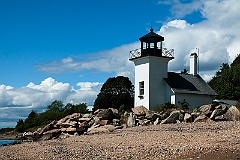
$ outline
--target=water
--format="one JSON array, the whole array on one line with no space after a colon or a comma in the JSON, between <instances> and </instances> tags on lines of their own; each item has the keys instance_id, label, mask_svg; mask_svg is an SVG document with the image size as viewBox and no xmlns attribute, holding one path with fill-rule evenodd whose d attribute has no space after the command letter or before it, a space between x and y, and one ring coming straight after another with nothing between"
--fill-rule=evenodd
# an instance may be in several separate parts
<instances>
[{"instance_id":1,"label":"water","mask_svg":"<svg viewBox=\"0 0 240 160\"><path fill-rule=\"evenodd\" d=\"M2 144L9 144L13 142L17 142L17 140L0 140L0 148Z\"/></svg>"}]
</instances>

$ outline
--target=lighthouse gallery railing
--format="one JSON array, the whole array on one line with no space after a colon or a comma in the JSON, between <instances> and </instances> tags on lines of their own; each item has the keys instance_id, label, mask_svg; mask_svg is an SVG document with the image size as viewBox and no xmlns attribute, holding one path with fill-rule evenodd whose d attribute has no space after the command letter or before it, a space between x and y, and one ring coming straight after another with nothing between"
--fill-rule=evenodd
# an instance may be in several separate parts
<instances>
[{"instance_id":1,"label":"lighthouse gallery railing","mask_svg":"<svg viewBox=\"0 0 240 160\"><path fill-rule=\"evenodd\" d=\"M165 57L174 57L174 49L172 49L162 48L162 56ZM139 49L141 48L130 51L130 57L129 55L130 59L134 59L135 58L141 57L141 49Z\"/></svg>"}]
</instances>

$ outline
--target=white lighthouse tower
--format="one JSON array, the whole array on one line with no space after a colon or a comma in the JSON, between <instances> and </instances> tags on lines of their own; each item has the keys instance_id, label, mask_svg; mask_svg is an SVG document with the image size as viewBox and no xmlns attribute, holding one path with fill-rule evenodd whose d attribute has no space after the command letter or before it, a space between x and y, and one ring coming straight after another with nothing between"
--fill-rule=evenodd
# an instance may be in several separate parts
<instances>
[{"instance_id":1,"label":"white lighthouse tower","mask_svg":"<svg viewBox=\"0 0 240 160\"><path fill-rule=\"evenodd\" d=\"M173 59L173 50L167 50L166 48L162 48L162 43L165 38L153 32L152 28L149 33L138 39L141 41L141 48L136 50L130 51L130 61L133 61L135 65L135 106L143 106L149 109L149 110L153 110L158 107L162 104L167 103L166 90L166 84L163 79L168 77L168 62Z\"/></svg>"}]
</instances>

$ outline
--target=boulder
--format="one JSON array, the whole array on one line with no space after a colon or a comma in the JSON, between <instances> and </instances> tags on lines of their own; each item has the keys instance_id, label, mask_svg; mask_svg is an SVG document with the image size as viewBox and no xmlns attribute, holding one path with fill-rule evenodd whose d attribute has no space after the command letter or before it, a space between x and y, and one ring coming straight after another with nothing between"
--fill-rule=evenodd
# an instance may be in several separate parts
<instances>
[{"instance_id":1,"label":"boulder","mask_svg":"<svg viewBox=\"0 0 240 160\"><path fill-rule=\"evenodd\" d=\"M210 117L211 114L215 108L214 105L210 104L206 105L204 105L199 108L198 111L199 111L203 114L204 114L209 117Z\"/></svg>"},{"instance_id":2,"label":"boulder","mask_svg":"<svg viewBox=\"0 0 240 160\"><path fill-rule=\"evenodd\" d=\"M92 118L93 116L93 114L91 113L87 114L89 113L82 115L82 118Z\"/></svg>"},{"instance_id":3,"label":"boulder","mask_svg":"<svg viewBox=\"0 0 240 160\"><path fill-rule=\"evenodd\" d=\"M195 122L208 122L206 123L210 122L213 122L210 118L205 115L201 115L197 117L194 121Z\"/></svg>"},{"instance_id":4,"label":"boulder","mask_svg":"<svg viewBox=\"0 0 240 160\"><path fill-rule=\"evenodd\" d=\"M78 126L78 122L74 121L70 121L68 122L55 124L61 128L66 128L73 127L77 127Z\"/></svg>"},{"instance_id":5,"label":"boulder","mask_svg":"<svg viewBox=\"0 0 240 160\"><path fill-rule=\"evenodd\" d=\"M210 117L210 119L213 119L214 121L215 117L220 116L226 113L226 110L224 110L220 108L219 109L215 109L212 113Z\"/></svg>"},{"instance_id":6,"label":"boulder","mask_svg":"<svg viewBox=\"0 0 240 160\"><path fill-rule=\"evenodd\" d=\"M54 138L58 138L61 133L61 129L52 129L54 130L50 130L48 131L43 133L42 138L41 136L40 140L49 140Z\"/></svg>"},{"instance_id":7,"label":"boulder","mask_svg":"<svg viewBox=\"0 0 240 160\"><path fill-rule=\"evenodd\" d=\"M137 116L147 116L145 115L149 114L149 110L143 106L140 106L132 108L133 113Z\"/></svg>"},{"instance_id":8,"label":"boulder","mask_svg":"<svg viewBox=\"0 0 240 160\"><path fill-rule=\"evenodd\" d=\"M86 121L82 122L81 122L78 127L82 127L87 128L89 127L89 123Z\"/></svg>"},{"instance_id":9,"label":"boulder","mask_svg":"<svg viewBox=\"0 0 240 160\"><path fill-rule=\"evenodd\" d=\"M108 129L110 133L111 132L112 132L116 129L115 126L111 125L106 125L101 127Z\"/></svg>"},{"instance_id":10,"label":"boulder","mask_svg":"<svg viewBox=\"0 0 240 160\"><path fill-rule=\"evenodd\" d=\"M224 121L225 120L225 116L223 115L219 115L221 116L217 116L213 119L216 121Z\"/></svg>"},{"instance_id":11,"label":"boulder","mask_svg":"<svg viewBox=\"0 0 240 160\"><path fill-rule=\"evenodd\" d=\"M130 127L134 127L136 123L136 119L135 115L131 112L129 115L127 122L127 126Z\"/></svg>"},{"instance_id":12,"label":"boulder","mask_svg":"<svg viewBox=\"0 0 240 160\"><path fill-rule=\"evenodd\" d=\"M77 132L77 128L73 128L69 127L70 128L66 128L65 131L68 132Z\"/></svg>"},{"instance_id":13,"label":"boulder","mask_svg":"<svg viewBox=\"0 0 240 160\"><path fill-rule=\"evenodd\" d=\"M167 119L165 118L169 117L170 113L168 112L166 112L162 114L160 118L162 120Z\"/></svg>"},{"instance_id":14,"label":"boulder","mask_svg":"<svg viewBox=\"0 0 240 160\"><path fill-rule=\"evenodd\" d=\"M45 126L39 133L41 135L45 132L49 131L50 130L54 129L54 125L56 124L56 121L52 121L52 122Z\"/></svg>"},{"instance_id":15,"label":"boulder","mask_svg":"<svg viewBox=\"0 0 240 160\"><path fill-rule=\"evenodd\" d=\"M83 127L78 127L74 128L68 127L70 128L66 128L65 132L71 132L69 133L78 132L86 132L87 130L87 128Z\"/></svg>"},{"instance_id":16,"label":"boulder","mask_svg":"<svg viewBox=\"0 0 240 160\"><path fill-rule=\"evenodd\" d=\"M83 117L79 119L80 122L89 121L93 118L85 117Z\"/></svg>"},{"instance_id":17,"label":"boulder","mask_svg":"<svg viewBox=\"0 0 240 160\"><path fill-rule=\"evenodd\" d=\"M110 121L108 120L100 120L94 124L100 124L102 126L109 124L110 124Z\"/></svg>"},{"instance_id":18,"label":"boulder","mask_svg":"<svg viewBox=\"0 0 240 160\"><path fill-rule=\"evenodd\" d=\"M232 121L239 121L240 119L240 112L235 106L231 106L224 115L225 119L225 120Z\"/></svg>"},{"instance_id":19,"label":"boulder","mask_svg":"<svg viewBox=\"0 0 240 160\"><path fill-rule=\"evenodd\" d=\"M221 109L226 111L229 107L225 104L221 104L217 106L216 105L215 109Z\"/></svg>"},{"instance_id":20,"label":"boulder","mask_svg":"<svg viewBox=\"0 0 240 160\"><path fill-rule=\"evenodd\" d=\"M70 138L68 137L73 136L67 133L63 133L63 131L59 136L58 138L63 139Z\"/></svg>"},{"instance_id":21,"label":"boulder","mask_svg":"<svg viewBox=\"0 0 240 160\"><path fill-rule=\"evenodd\" d=\"M188 122L193 122L191 114L187 113L185 113L184 118L184 122L190 123Z\"/></svg>"},{"instance_id":22,"label":"boulder","mask_svg":"<svg viewBox=\"0 0 240 160\"><path fill-rule=\"evenodd\" d=\"M152 120L155 121L156 121L158 117L159 121L161 119L161 115L158 113L153 113L152 116Z\"/></svg>"},{"instance_id":23,"label":"boulder","mask_svg":"<svg viewBox=\"0 0 240 160\"><path fill-rule=\"evenodd\" d=\"M92 129L87 131L85 134L89 134L87 135L92 134L96 134L109 132L110 131L106 128L102 127L97 127L99 128L92 128Z\"/></svg>"},{"instance_id":24,"label":"boulder","mask_svg":"<svg viewBox=\"0 0 240 160\"><path fill-rule=\"evenodd\" d=\"M180 110L179 119L180 122L184 121L185 112L182 110Z\"/></svg>"},{"instance_id":25,"label":"boulder","mask_svg":"<svg viewBox=\"0 0 240 160\"><path fill-rule=\"evenodd\" d=\"M159 118L156 118L156 119L153 124L156 125L160 124L160 122L161 122Z\"/></svg>"},{"instance_id":26,"label":"boulder","mask_svg":"<svg viewBox=\"0 0 240 160\"><path fill-rule=\"evenodd\" d=\"M46 132L43 133L43 135L50 134L56 134L62 131L60 130L62 129L54 129L50 130Z\"/></svg>"},{"instance_id":27,"label":"boulder","mask_svg":"<svg viewBox=\"0 0 240 160\"><path fill-rule=\"evenodd\" d=\"M31 132L25 132L24 131L23 136L32 136L34 134Z\"/></svg>"},{"instance_id":28,"label":"boulder","mask_svg":"<svg viewBox=\"0 0 240 160\"><path fill-rule=\"evenodd\" d=\"M169 116L170 117L165 118L167 119L162 120L161 124L164 124L177 123L177 120L179 120L180 113L181 114L179 110L174 110L176 111L172 111Z\"/></svg>"},{"instance_id":29,"label":"boulder","mask_svg":"<svg viewBox=\"0 0 240 160\"><path fill-rule=\"evenodd\" d=\"M78 121L79 118L81 118L81 113L74 113L72 114L67 116L61 119L57 122L57 125L63 123L64 123L68 120L74 121Z\"/></svg>"},{"instance_id":30,"label":"boulder","mask_svg":"<svg viewBox=\"0 0 240 160\"><path fill-rule=\"evenodd\" d=\"M108 109L112 110L114 117L118 116L119 113L117 109L111 108Z\"/></svg>"},{"instance_id":31,"label":"boulder","mask_svg":"<svg viewBox=\"0 0 240 160\"><path fill-rule=\"evenodd\" d=\"M102 120L112 120L114 116L114 115L111 109L101 109L97 112L96 117L98 117Z\"/></svg>"},{"instance_id":32,"label":"boulder","mask_svg":"<svg viewBox=\"0 0 240 160\"><path fill-rule=\"evenodd\" d=\"M199 116L201 115L201 112L197 112L196 110L196 112L192 112L191 115L193 121Z\"/></svg>"},{"instance_id":33,"label":"boulder","mask_svg":"<svg viewBox=\"0 0 240 160\"><path fill-rule=\"evenodd\" d=\"M147 119L136 119L137 123L135 124L138 126L145 126L151 124L151 120Z\"/></svg>"},{"instance_id":34,"label":"boulder","mask_svg":"<svg viewBox=\"0 0 240 160\"><path fill-rule=\"evenodd\" d=\"M113 119L112 122L113 125L116 126L120 126L121 124L120 125L120 120L118 119Z\"/></svg>"}]
</instances>

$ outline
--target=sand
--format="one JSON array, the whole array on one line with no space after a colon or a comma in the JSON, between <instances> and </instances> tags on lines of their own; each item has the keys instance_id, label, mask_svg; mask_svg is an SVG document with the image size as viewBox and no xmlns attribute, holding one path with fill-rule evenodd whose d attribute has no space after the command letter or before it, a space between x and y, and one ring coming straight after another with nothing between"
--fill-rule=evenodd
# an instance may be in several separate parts
<instances>
[{"instance_id":1,"label":"sand","mask_svg":"<svg viewBox=\"0 0 240 160\"><path fill-rule=\"evenodd\" d=\"M119 159L204 159L220 160L233 159L240 159L240 121L229 122L193 123L165 124L153 126L145 126L121 129L112 132L92 135L87 135L73 136L68 138L51 140L36 142L25 142L21 144L0 147L0 160L15 159L23 160L42 159L102 159L106 160Z\"/></svg>"}]
</instances>

